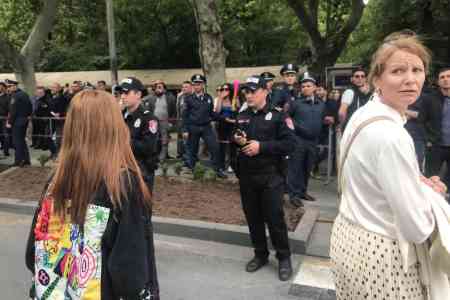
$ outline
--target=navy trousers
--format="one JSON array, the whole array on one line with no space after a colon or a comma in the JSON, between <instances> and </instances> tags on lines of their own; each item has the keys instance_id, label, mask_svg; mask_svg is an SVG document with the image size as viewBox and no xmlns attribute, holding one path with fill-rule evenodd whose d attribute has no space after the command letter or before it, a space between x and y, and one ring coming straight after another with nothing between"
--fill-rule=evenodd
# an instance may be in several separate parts
<instances>
[{"instance_id":1,"label":"navy trousers","mask_svg":"<svg viewBox=\"0 0 450 300\"><path fill-rule=\"evenodd\" d=\"M302 198L307 191L308 183L311 171L316 160L317 149L316 148L316 143L306 141L302 141L297 144L295 149L289 156L287 181L288 191L290 198L299 197L297 198Z\"/></svg>"}]
</instances>

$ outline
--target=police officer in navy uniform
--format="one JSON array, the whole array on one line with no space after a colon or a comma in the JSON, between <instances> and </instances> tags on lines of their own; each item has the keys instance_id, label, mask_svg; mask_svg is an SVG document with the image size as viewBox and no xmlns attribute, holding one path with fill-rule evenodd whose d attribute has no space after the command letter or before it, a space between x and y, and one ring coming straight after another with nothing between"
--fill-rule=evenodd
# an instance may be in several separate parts
<instances>
[{"instance_id":1,"label":"police officer in navy uniform","mask_svg":"<svg viewBox=\"0 0 450 300\"><path fill-rule=\"evenodd\" d=\"M255 254L254 258L247 263L246 272L254 272L263 266L268 262L269 253L265 231L265 223L268 227L271 241L276 251L276 255L279 261L279 280L286 281L292 276L292 270L287 229L284 217L283 205L284 177L280 162L293 150L295 139L292 122L287 119L285 113L279 111L267 101L267 88L265 80L259 76L252 76L246 80L243 90L247 98L248 108L238 115L234 135L234 140L239 146L237 169L239 180L242 206L246 217Z\"/></svg>"},{"instance_id":2,"label":"police officer in navy uniform","mask_svg":"<svg viewBox=\"0 0 450 300\"><path fill-rule=\"evenodd\" d=\"M212 97L208 94L204 92L204 85L206 82L206 78L200 74L196 74L192 76L191 80L193 87L193 93L185 98L182 122L183 138L187 139L187 148L185 162L186 166L193 170L198 159L199 140L202 138L206 144L211 156L216 173L219 178L226 178L227 176L221 168L220 170L219 154L219 146L216 135L212 127L211 121L221 121L221 116L214 111L214 102Z\"/></svg>"},{"instance_id":3,"label":"police officer in navy uniform","mask_svg":"<svg viewBox=\"0 0 450 300\"><path fill-rule=\"evenodd\" d=\"M158 119L148 110L142 105L142 96L145 88L141 81L133 77L129 77L122 80L116 90L121 93L121 98L126 108L124 111L124 119L130 131L131 143L133 153L138 162L145 181L151 191L153 191L154 181L154 174L159 162L159 154L161 147L159 124Z\"/></svg>"},{"instance_id":4,"label":"police officer in navy uniform","mask_svg":"<svg viewBox=\"0 0 450 300\"><path fill-rule=\"evenodd\" d=\"M15 161L13 166L23 167L31 164L29 150L25 138L29 120L32 114L32 104L28 95L18 87L18 81L8 80L4 81L8 86L11 97L10 108L10 113L7 126L12 128L13 144L15 148Z\"/></svg>"},{"instance_id":5,"label":"police officer in navy uniform","mask_svg":"<svg viewBox=\"0 0 450 300\"><path fill-rule=\"evenodd\" d=\"M289 157L287 183L288 181L288 191L290 198L290 202L296 207L303 206L302 200L314 201L316 199L307 193L308 183L317 152L317 147L327 112L324 101L320 100L315 94L316 86L316 80L306 72L301 82L302 96L298 99L292 102L287 113L293 122L297 139L296 147Z\"/></svg>"},{"instance_id":6,"label":"police officer in navy uniform","mask_svg":"<svg viewBox=\"0 0 450 300\"><path fill-rule=\"evenodd\" d=\"M272 100L272 104L280 110L287 110L287 107L291 101L294 101L299 95L296 85L297 83L297 76L299 69L296 64L286 64L281 67L280 74L282 76L284 81L279 88L275 89L273 92Z\"/></svg>"},{"instance_id":7,"label":"police officer in navy uniform","mask_svg":"<svg viewBox=\"0 0 450 300\"><path fill-rule=\"evenodd\" d=\"M268 93L268 103L272 104L273 99L274 95L274 88L273 90L274 80L276 76L272 73L267 71L260 74L260 75L266 82L267 89Z\"/></svg>"}]
</instances>

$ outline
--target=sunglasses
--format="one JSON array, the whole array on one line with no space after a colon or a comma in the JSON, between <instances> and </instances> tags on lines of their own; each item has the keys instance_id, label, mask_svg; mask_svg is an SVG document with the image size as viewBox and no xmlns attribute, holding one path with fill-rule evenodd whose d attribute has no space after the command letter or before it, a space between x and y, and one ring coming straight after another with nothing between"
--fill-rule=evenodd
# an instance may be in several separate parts
<instances>
[{"instance_id":1,"label":"sunglasses","mask_svg":"<svg viewBox=\"0 0 450 300\"><path fill-rule=\"evenodd\" d=\"M364 78L367 76L363 75L355 75L352 77L357 78Z\"/></svg>"}]
</instances>

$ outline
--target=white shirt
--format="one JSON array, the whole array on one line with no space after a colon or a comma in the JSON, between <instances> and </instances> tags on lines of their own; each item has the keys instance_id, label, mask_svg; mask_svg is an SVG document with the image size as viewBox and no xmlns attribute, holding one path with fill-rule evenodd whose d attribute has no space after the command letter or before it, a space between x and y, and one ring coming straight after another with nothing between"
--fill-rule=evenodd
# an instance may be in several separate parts
<instances>
[{"instance_id":1,"label":"white shirt","mask_svg":"<svg viewBox=\"0 0 450 300\"><path fill-rule=\"evenodd\" d=\"M377 121L365 127L356 138L352 146L342 171L343 178L342 197L340 212L346 218L368 230L397 240L401 238L412 243L421 243L427 239L433 231L435 224L430 202L442 196L420 181L420 172L416 157L413 141L403 126L406 121L397 111L381 102L377 95L353 115L343 135L341 146L341 158L351 136L360 123L374 116L387 116L393 118L395 122L387 120Z\"/></svg>"},{"instance_id":2,"label":"white shirt","mask_svg":"<svg viewBox=\"0 0 450 300\"><path fill-rule=\"evenodd\" d=\"M346 89L343 94L341 99L341 103L347 104L349 107L352 104L354 96L354 91L351 89Z\"/></svg>"}]
</instances>

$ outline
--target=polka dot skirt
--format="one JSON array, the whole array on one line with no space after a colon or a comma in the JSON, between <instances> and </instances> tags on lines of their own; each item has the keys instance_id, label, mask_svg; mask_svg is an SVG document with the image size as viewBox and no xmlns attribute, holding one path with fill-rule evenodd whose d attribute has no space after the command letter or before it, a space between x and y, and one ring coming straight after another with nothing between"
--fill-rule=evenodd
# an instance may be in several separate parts
<instances>
[{"instance_id":1,"label":"polka dot skirt","mask_svg":"<svg viewBox=\"0 0 450 300\"><path fill-rule=\"evenodd\" d=\"M353 224L340 215L336 219L332 230L330 254L332 263L332 271L335 283L337 299L348 300L370 299L391 300L426 300L425 294L420 281L418 264L409 268L408 273L404 273L398 242L366 230L359 226Z\"/></svg>"}]
</instances>

